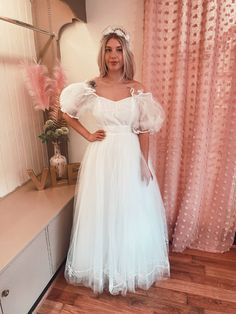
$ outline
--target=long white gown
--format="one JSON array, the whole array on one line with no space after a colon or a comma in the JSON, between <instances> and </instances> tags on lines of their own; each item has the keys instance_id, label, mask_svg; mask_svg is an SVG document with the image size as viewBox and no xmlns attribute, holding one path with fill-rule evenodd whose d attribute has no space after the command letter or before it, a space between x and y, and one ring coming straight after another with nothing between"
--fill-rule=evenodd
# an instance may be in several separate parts
<instances>
[{"instance_id":1,"label":"long white gown","mask_svg":"<svg viewBox=\"0 0 236 314\"><path fill-rule=\"evenodd\" d=\"M153 99L152 94L139 91L135 94L131 89L131 96L116 102L97 95L94 89L86 82L72 84L65 88L60 96L61 109L72 117L79 118L86 110L90 110L97 120L98 128L106 130L106 136L104 140L89 143L82 161L82 166L78 177L77 192L75 196L74 217L70 243L65 270L65 277L69 283L76 285L82 284L92 288L95 293L101 293L105 287L112 294L126 294L128 290L134 292L136 288L148 289L156 281L169 277L168 238L165 211L156 177L148 184L141 180L140 162L142 157L139 143L138 132L154 132L159 130L165 118L164 111L158 102Z\"/></svg>"}]
</instances>

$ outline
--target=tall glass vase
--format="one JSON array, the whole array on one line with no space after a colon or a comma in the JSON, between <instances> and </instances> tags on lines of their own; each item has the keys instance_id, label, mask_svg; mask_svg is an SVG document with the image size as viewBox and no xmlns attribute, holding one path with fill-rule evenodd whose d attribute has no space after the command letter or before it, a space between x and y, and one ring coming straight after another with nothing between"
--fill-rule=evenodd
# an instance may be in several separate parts
<instances>
[{"instance_id":1,"label":"tall glass vase","mask_svg":"<svg viewBox=\"0 0 236 314\"><path fill-rule=\"evenodd\" d=\"M65 178L67 173L67 161L65 156L61 155L60 147L58 142L53 142L54 151L54 155L50 158L50 166L55 166L56 170L57 177L58 179Z\"/></svg>"}]
</instances>

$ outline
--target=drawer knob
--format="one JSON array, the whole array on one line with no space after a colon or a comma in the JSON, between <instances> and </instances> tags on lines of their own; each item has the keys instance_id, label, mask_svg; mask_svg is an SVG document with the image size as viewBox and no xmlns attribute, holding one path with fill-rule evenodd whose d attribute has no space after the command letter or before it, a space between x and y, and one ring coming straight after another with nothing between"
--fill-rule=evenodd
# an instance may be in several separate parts
<instances>
[{"instance_id":1,"label":"drawer knob","mask_svg":"<svg viewBox=\"0 0 236 314\"><path fill-rule=\"evenodd\" d=\"M9 293L9 290L7 289L5 290L3 290L2 293L2 297L7 297Z\"/></svg>"}]
</instances>

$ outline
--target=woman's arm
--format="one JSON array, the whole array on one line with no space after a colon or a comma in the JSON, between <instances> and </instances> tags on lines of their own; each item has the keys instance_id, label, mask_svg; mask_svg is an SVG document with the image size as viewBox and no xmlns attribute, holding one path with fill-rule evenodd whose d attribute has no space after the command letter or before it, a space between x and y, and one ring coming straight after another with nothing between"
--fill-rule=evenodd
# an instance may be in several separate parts
<instances>
[{"instance_id":1,"label":"woman's arm","mask_svg":"<svg viewBox=\"0 0 236 314\"><path fill-rule=\"evenodd\" d=\"M149 146L149 133L140 133L139 135L139 139L140 147L142 155L141 162L141 179L144 181L146 181L147 186L149 182L153 177L148 165Z\"/></svg>"},{"instance_id":2,"label":"woman's arm","mask_svg":"<svg viewBox=\"0 0 236 314\"><path fill-rule=\"evenodd\" d=\"M148 162L149 146L149 133L140 133L139 135L139 139L141 151L144 158L146 162Z\"/></svg>"},{"instance_id":3,"label":"woman's arm","mask_svg":"<svg viewBox=\"0 0 236 314\"><path fill-rule=\"evenodd\" d=\"M65 119L68 124L69 125L82 136L86 139L91 142L96 141L100 141L104 139L105 137L105 131L103 130L99 130L94 133L90 133L78 120L78 119L70 117L68 114L64 113L63 114L63 119Z\"/></svg>"}]
</instances>

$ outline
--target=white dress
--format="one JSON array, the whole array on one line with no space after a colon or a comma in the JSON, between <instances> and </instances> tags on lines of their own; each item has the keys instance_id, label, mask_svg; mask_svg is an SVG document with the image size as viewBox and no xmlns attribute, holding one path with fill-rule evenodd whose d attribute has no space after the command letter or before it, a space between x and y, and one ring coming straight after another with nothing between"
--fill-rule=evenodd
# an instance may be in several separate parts
<instances>
[{"instance_id":1,"label":"white dress","mask_svg":"<svg viewBox=\"0 0 236 314\"><path fill-rule=\"evenodd\" d=\"M159 103L154 100L151 93L144 93L140 91L135 94L132 90L130 97L117 101L113 101L97 95L94 89L86 82L72 84L65 88L60 96L61 110L72 117L79 118L86 110L90 110L97 120L98 128L106 130L106 138L102 141L90 142L83 157L81 170L78 177L77 192L75 196L74 217L70 243L65 270L65 277L69 283L76 285L82 284L92 288L95 293L101 293L105 287L112 294L121 294L125 295L128 290L134 292L136 288L148 289L155 281L169 277L168 240L165 211L155 174L148 185L141 180L140 161L142 157L139 143L138 132L154 132L159 130L165 118L164 112Z\"/></svg>"}]
</instances>

